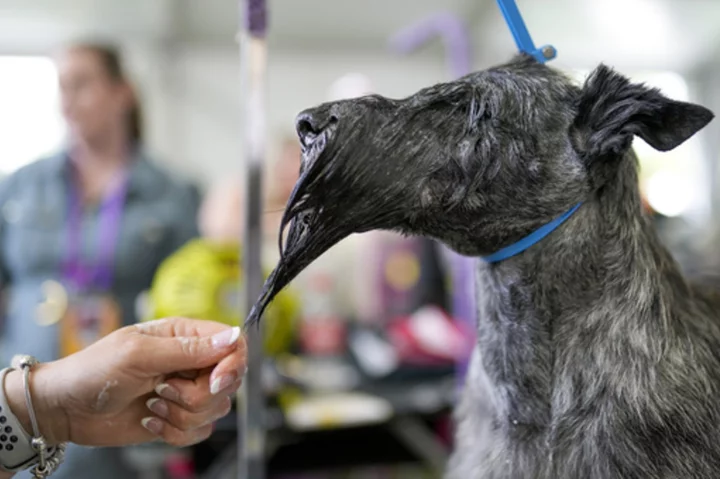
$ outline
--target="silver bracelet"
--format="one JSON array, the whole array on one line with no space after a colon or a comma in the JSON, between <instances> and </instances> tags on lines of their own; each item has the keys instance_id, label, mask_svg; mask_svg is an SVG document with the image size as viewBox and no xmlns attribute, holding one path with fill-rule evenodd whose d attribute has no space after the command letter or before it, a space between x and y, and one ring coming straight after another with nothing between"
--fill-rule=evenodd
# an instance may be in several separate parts
<instances>
[{"instance_id":1,"label":"silver bracelet","mask_svg":"<svg viewBox=\"0 0 720 479\"><path fill-rule=\"evenodd\" d=\"M35 357L24 355L18 355L13 358L13 367L4 369L0 373L0 387L2 394L0 394L0 468L6 471L13 472L30 469L32 476L37 479L46 478L55 472L64 459L65 444L49 447L45 439L40 433L35 412L32 401L29 378L32 368L39 363ZM5 375L15 369L20 369L22 373L26 405L32 428L32 435L25 431L17 417L11 411L5 394L4 385Z\"/></svg>"}]
</instances>

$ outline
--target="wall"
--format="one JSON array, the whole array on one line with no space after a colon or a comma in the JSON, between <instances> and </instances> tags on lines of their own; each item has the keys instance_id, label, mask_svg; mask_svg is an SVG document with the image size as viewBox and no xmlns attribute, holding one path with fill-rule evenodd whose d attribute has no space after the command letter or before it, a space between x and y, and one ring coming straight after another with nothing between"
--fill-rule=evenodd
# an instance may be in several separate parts
<instances>
[{"instance_id":1,"label":"wall","mask_svg":"<svg viewBox=\"0 0 720 479\"><path fill-rule=\"evenodd\" d=\"M169 62L171 73L165 72L163 83L158 80L153 91L145 91L147 97L154 97L158 111L165 112L156 119L153 138L164 160L205 183L242 170L242 107L238 50L234 48L184 46L173 52L174 60ZM382 51L312 51L270 50L269 58L267 102L269 135L269 161L273 156L272 146L282 135L292 134L295 115L303 109L326 100L328 87L340 75L355 71L367 74L372 80L378 92L389 96L402 97L434 82L447 80L447 73L441 53L436 51L401 59ZM707 97L707 92L698 91L701 87L690 78L691 98L702 103ZM710 175L703 174L698 177L703 195L711 188ZM709 156L709 151L718 151L715 144L706 145L705 156L713 164L718 156ZM709 210L701 202L698 219L706 220ZM713 140L708 130L692 141ZM714 83L704 79L703 88ZM718 78L714 70L709 77Z\"/></svg>"},{"instance_id":2,"label":"wall","mask_svg":"<svg viewBox=\"0 0 720 479\"><path fill-rule=\"evenodd\" d=\"M157 158L185 176L191 176L202 185L242 171L242 107L238 48L232 45L181 44L140 38L125 44L132 72L140 87L146 114L146 125L151 149ZM270 48L267 98L269 133L269 161L274 157L272 147L283 135L292 134L294 116L303 109L326 100L328 87L338 77L349 72L362 72L371 78L378 92L389 96L400 97L411 93L424 86L448 79L442 51L439 46L410 57L399 58L383 50L337 48L333 50ZM691 78L694 99L712 107L715 103L717 68L693 72L696 79ZM708 175L702 176L717 185L717 156L710 153L717 150L715 125L699 136L706 141L705 156L710 162ZM556 67L566 67L558 61Z\"/></svg>"},{"instance_id":3,"label":"wall","mask_svg":"<svg viewBox=\"0 0 720 479\"><path fill-rule=\"evenodd\" d=\"M692 82L696 92L695 100L713 111L716 115L720 114L720 65L718 61L720 57L720 51L716 51L708 62L698 67L692 74ZM704 154L707 162L708 179L710 183L712 213L716 219L720 213L720 153L720 120L716 117L703 131L701 137L703 141ZM716 236L720 239L720 230L715 219Z\"/></svg>"},{"instance_id":4,"label":"wall","mask_svg":"<svg viewBox=\"0 0 720 479\"><path fill-rule=\"evenodd\" d=\"M59 0L3 0L0 4L0 53L24 54L43 53L65 39L99 32L112 38L123 39L130 48L131 58L144 94L151 145L163 159L206 182L241 167L241 117L238 50L230 44L237 22L237 2L226 0ZM388 55L383 46L394 31L441 9L458 12L472 30L476 66L499 62L514 52L514 44L493 0L392 0L378 0L342 5L322 0L278 0L271 5L271 39L268 104L272 133L291 129L293 116L301 109L323 100L326 88L334 78L349 71L363 71L371 76L381 94L402 95L446 77L441 44L431 46L422 56L400 59ZM521 6L526 22L538 44L550 42L561 52L554 65L590 68L601 60L628 72L630 68L692 70L717 47L720 36L716 27L720 12L720 3L707 0L548 0L544 2L525 2ZM194 42L192 47L177 43L184 40ZM635 17L645 19L636 29Z\"/></svg>"},{"instance_id":5,"label":"wall","mask_svg":"<svg viewBox=\"0 0 720 479\"><path fill-rule=\"evenodd\" d=\"M164 74L170 83L147 88L143 92L145 97L160 96L156 101L165 105L166 114L154 119L153 143L165 159L182 170L206 181L217 179L228 173L240 171L242 155L242 116L239 53L234 48L205 48L196 46L179 48L174 55L172 75ZM338 52L271 51L267 76L267 119L270 146L282 136L294 133L294 117L303 109L326 100L329 86L337 77L350 72L360 72L369 76L378 92L390 96L404 96L422 87L445 79L445 66L442 60L426 56L399 59L383 52L353 52L352 57ZM158 123L167 120L171 125L162 129Z\"/></svg>"}]
</instances>

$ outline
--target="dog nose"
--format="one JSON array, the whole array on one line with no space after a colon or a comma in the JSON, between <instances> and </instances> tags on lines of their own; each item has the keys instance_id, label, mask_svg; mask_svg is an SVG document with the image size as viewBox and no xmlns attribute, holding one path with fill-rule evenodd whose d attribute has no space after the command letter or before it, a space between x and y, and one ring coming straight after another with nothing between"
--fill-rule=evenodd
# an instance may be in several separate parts
<instances>
[{"instance_id":1,"label":"dog nose","mask_svg":"<svg viewBox=\"0 0 720 479\"><path fill-rule=\"evenodd\" d=\"M320 133L317 128L315 121L310 113L303 113L298 116L296 120L296 128L297 134L303 146L307 146L312 141L310 140Z\"/></svg>"},{"instance_id":2,"label":"dog nose","mask_svg":"<svg viewBox=\"0 0 720 479\"><path fill-rule=\"evenodd\" d=\"M314 140L318 136L328 127L337 121L337 117L330 113L329 109L323 109L317 108L303 111L296 117L296 130L299 138L303 146L309 146Z\"/></svg>"}]
</instances>

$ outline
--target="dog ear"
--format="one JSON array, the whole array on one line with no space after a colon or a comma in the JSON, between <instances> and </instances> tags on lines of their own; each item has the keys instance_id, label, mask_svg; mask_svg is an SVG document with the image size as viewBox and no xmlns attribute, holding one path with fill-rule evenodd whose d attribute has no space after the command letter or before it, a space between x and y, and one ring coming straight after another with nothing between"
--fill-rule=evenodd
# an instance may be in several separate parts
<instances>
[{"instance_id":1,"label":"dog ear","mask_svg":"<svg viewBox=\"0 0 720 479\"><path fill-rule=\"evenodd\" d=\"M591 159L624 154L630 148L633 135L637 135L654 148L661 151L671 150L680 145L709 123L715 115L709 110L699 105L672 100L661 94L659 90L632 83L626 78L604 65L600 65L589 77L582 88L577 108L578 112L573 125L573 138L579 151Z\"/></svg>"}]
</instances>

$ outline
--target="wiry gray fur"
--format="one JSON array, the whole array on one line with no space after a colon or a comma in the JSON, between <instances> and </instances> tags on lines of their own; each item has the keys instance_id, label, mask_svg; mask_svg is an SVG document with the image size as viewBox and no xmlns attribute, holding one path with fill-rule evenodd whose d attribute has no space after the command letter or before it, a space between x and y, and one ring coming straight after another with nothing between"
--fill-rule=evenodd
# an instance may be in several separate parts
<instances>
[{"instance_id":1,"label":"wiry gray fur","mask_svg":"<svg viewBox=\"0 0 720 479\"><path fill-rule=\"evenodd\" d=\"M322 105L299 115L298 130L306 152L300 179L288 206L284 223L292 223L282 259L268 281L265 292L249 322L256 321L272 297L314 259L347 234L381 228L436 238L465 255L484 256L517 240L582 201L580 209L550 236L521 254L497 264L477 263L478 341L464 395L457 409L457 444L446 476L451 479L675 479L720 477L720 297L690 286L662 245L640 206L636 160L630 148L635 134L662 151L674 148L708 123L713 114L699 106L673 101L600 65L581 88L557 72L524 56L508 64L423 90L404 100L371 97Z\"/></svg>"}]
</instances>

